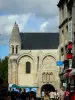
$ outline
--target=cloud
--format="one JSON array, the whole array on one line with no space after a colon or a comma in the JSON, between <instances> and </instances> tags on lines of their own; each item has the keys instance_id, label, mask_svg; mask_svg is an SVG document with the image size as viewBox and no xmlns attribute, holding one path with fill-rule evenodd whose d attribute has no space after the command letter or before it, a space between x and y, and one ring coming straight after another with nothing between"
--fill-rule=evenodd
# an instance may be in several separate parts
<instances>
[{"instance_id":1,"label":"cloud","mask_svg":"<svg viewBox=\"0 0 75 100\"><path fill-rule=\"evenodd\" d=\"M10 36L12 29L13 26L15 21L18 23L20 30L20 31L25 32L25 28L26 28L26 31L29 32L35 32L33 31L38 32L36 31L40 32L38 31L45 32L49 32L58 31L58 10L57 6L58 0L0 0L0 34L3 34L0 37L0 43L5 44L6 42L6 45L9 41ZM30 26L24 27L26 26L31 16L35 16L36 18L36 23L38 20L39 18L44 19L44 23L43 21L42 24L38 26L37 22L36 24L32 27L28 27ZM40 29L36 29L36 26L40 27L38 28ZM38 22L41 23L41 21ZM33 22L32 23L33 25Z\"/></svg>"},{"instance_id":2,"label":"cloud","mask_svg":"<svg viewBox=\"0 0 75 100\"><path fill-rule=\"evenodd\" d=\"M4 12L10 14L24 14L31 13L35 15L36 16L43 17L44 18L48 18L52 17L57 16L58 12L57 4L59 0L0 0L0 13Z\"/></svg>"},{"instance_id":3,"label":"cloud","mask_svg":"<svg viewBox=\"0 0 75 100\"><path fill-rule=\"evenodd\" d=\"M48 21L47 21L43 23L42 23L40 27L40 32L46 32L46 28L48 24Z\"/></svg>"},{"instance_id":4,"label":"cloud","mask_svg":"<svg viewBox=\"0 0 75 100\"><path fill-rule=\"evenodd\" d=\"M40 25L40 31L43 32L58 32L58 22L59 24L58 18L59 20L58 16L56 16L48 20Z\"/></svg>"},{"instance_id":5,"label":"cloud","mask_svg":"<svg viewBox=\"0 0 75 100\"><path fill-rule=\"evenodd\" d=\"M29 14L25 15L12 15L4 16L0 16L0 35L1 33L0 38L0 45L1 43L4 44L6 43L7 44L9 40L12 29L15 21L18 23L20 31L24 31L24 28L28 21L30 16Z\"/></svg>"}]
</instances>

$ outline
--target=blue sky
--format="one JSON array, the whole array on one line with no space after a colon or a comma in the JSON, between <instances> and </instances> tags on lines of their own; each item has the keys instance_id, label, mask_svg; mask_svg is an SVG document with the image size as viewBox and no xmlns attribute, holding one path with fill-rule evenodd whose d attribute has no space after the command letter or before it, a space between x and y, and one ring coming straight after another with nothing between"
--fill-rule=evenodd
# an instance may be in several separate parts
<instances>
[{"instance_id":1,"label":"blue sky","mask_svg":"<svg viewBox=\"0 0 75 100\"><path fill-rule=\"evenodd\" d=\"M6 0L0 0L0 35L1 33L0 38L0 58L5 58L3 57L8 56L9 52L9 42L12 29L15 22L16 21L19 26L20 32L58 32L58 22L59 24L58 18L59 20L58 15L58 11L57 4L59 0L32 0L7 0L7 2L4 1Z\"/></svg>"},{"instance_id":2,"label":"blue sky","mask_svg":"<svg viewBox=\"0 0 75 100\"><path fill-rule=\"evenodd\" d=\"M6 56L8 56L9 52L9 46L7 45L0 45L0 58L2 59Z\"/></svg>"}]
</instances>

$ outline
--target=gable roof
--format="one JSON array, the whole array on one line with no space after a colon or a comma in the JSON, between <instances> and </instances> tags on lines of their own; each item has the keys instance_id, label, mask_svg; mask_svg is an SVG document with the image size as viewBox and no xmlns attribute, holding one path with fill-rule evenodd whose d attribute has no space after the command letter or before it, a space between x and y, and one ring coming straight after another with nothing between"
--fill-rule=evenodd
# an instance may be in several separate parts
<instances>
[{"instance_id":1,"label":"gable roof","mask_svg":"<svg viewBox=\"0 0 75 100\"><path fill-rule=\"evenodd\" d=\"M57 33L20 33L21 41L22 44L21 49L29 50L42 49L57 49L59 44L59 34Z\"/></svg>"}]
</instances>

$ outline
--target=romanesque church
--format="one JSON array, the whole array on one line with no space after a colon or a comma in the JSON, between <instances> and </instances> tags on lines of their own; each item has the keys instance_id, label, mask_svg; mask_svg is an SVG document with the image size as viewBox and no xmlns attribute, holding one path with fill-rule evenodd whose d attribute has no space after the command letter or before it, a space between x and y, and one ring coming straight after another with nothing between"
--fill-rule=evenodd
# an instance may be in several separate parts
<instances>
[{"instance_id":1,"label":"romanesque church","mask_svg":"<svg viewBox=\"0 0 75 100\"><path fill-rule=\"evenodd\" d=\"M8 69L8 83L10 84L14 84L22 86L34 87L38 87L37 90L37 97L40 97L41 95L41 91L44 89L48 90L49 89L54 91L56 89L58 90L60 85L59 74L59 68L60 67L56 66L56 61L58 61L59 57L59 52L58 48L59 44L59 34L57 33L27 33L19 32L19 28L17 24L15 23L13 27L10 39L9 48L10 49L9 52Z\"/></svg>"}]
</instances>

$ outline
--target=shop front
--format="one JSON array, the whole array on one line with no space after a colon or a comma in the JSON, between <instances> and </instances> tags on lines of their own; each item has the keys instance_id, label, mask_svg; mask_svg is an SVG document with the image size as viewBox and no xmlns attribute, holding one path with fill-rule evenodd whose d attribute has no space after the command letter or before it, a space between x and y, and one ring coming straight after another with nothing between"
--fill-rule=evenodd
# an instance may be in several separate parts
<instances>
[{"instance_id":1,"label":"shop front","mask_svg":"<svg viewBox=\"0 0 75 100\"><path fill-rule=\"evenodd\" d=\"M70 73L70 77L72 81L71 84L73 81L73 88L71 92L70 99L71 100L75 100L75 69L73 69Z\"/></svg>"},{"instance_id":2,"label":"shop front","mask_svg":"<svg viewBox=\"0 0 75 100\"><path fill-rule=\"evenodd\" d=\"M70 73L72 70L73 69L68 69L70 68L66 69L63 76L66 83L66 89L64 90L68 89L70 91L71 90L70 86L71 88L71 84Z\"/></svg>"}]
</instances>

